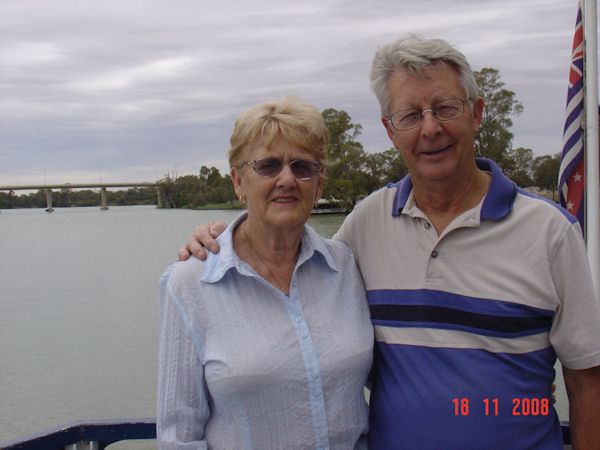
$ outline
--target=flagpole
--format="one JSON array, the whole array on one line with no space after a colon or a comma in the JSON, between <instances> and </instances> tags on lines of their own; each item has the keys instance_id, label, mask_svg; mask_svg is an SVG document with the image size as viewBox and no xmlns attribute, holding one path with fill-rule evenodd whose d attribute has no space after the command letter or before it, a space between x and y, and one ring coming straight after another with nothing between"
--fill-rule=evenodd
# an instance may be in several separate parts
<instances>
[{"instance_id":1,"label":"flagpole","mask_svg":"<svg viewBox=\"0 0 600 450\"><path fill-rule=\"evenodd\" d=\"M587 192L586 199L586 231L588 258L596 292L600 294L600 165L598 132L599 134L598 121L598 55L597 16L597 0L584 0L584 30L586 51L585 72L586 137L586 169L587 179L586 188Z\"/></svg>"}]
</instances>

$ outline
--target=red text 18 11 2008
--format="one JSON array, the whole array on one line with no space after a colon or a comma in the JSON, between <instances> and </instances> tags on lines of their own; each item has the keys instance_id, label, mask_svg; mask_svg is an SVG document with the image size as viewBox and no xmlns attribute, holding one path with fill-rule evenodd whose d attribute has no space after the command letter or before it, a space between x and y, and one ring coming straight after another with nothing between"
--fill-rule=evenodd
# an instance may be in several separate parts
<instances>
[{"instance_id":1,"label":"red text 18 11 2008","mask_svg":"<svg viewBox=\"0 0 600 450\"><path fill-rule=\"evenodd\" d=\"M522 398L512 398L512 405L509 412L499 409L499 402L498 398L484 398L481 404L477 405L477 409L473 409L473 405L469 398L456 398L452 399L453 412L455 416L468 416L475 410L480 414L487 416L497 416L508 412L514 416L545 416L549 414L550 404L548 398L531 398L526 397Z\"/></svg>"}]
</instances>

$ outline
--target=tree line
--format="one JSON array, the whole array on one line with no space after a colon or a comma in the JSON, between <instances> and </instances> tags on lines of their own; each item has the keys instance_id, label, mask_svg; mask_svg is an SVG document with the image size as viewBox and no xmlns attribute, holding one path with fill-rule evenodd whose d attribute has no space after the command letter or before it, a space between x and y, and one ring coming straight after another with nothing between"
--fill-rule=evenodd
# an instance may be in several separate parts
<instances>
[{"instance_id":1,"label":"tree line","mask_svg":"<svg viewBox=\"0 0 600 450\"><path fill-rule=\"evenodd\" d=\"M553 201L557 183L560 154L535 157L532 149L512 146L512 117L523 112L523 105L517 100L514 92L506 89L498 70L493 68L485 68L475 74L485 105L483 119L475 141L477 156L487 157L495 161L508 177L524 188L533 187L550 192ZM327 149L329 163L322 197L350 211L356 202L373 191L391 182L397 181L409 172L398 151L393 148L380 152L367 152L358 139L362 131L362 125L353 122L349 114L343 110L328 108L321 112L330 133L330 142ZM158 184L162 193L163 206L168 208L237 207L235 195L229 173L222 176L217 168L202 166L197 175L165 174ZM154 187L109 191L108 205L157 204L157 195ZM100 204L100 193L89 190L74 191L62 190L53 193L53 203L54 207L73 206L94 206ZM46 207L46 194L42 189L34 193L18 196L13 192L0 192L0 208Z\"/></svg>"},{"instance_id":2,"label":"tree line","mask_svg":"<svg viewBox=\"0 0 600 450\"><path fill-rule=\"evenodd\" d=\"M179 176L168 174L159 182L159 186L163 195L163 207L174 208L190 208L195 209L209 205L223 209L228 208L237 207L236 202L236 198L231 178L229 174L222 176L217 168L213 167L202 166L198 175L191 175Z\"/></svg>"}]
</instances>

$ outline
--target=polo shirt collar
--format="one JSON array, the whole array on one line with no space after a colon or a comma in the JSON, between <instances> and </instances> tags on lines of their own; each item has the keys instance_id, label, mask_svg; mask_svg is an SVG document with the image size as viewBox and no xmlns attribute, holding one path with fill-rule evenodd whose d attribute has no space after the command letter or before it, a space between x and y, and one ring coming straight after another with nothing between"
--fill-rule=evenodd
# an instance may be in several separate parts
<instances>
[{"instance_id":1,"label":"polo shirt collar","mask_svg":"<svg viewBox=\"0 0 600 450\"><path fill-rule=\"evenodd\" d=\"M482 206L480 219L498 220L504 217L511 212L517 192L517 188L516 184L505 176L497 165L491 160L483 158L476 158L476 163L478 168L491 173L492 180ZM392 216L399 216L406 204L412 191L413 187L410 175L406 175L403 179L396 183L388 185L388 188L397 188L393 203Z\"/></svg>"},{"instance_id":2,"label":"polo shirt collar","mask_svg":"<svg viewBox=\"0 0 600 450\"><path fill-rule=\"evenodd\" d=\"M233 269L238 271L241 275L255 276L255 272L251 271L249 265L240 259L233 249L233 232L237 226L247 219L247 213L243 213L230 223L220 236L216 240L220 247L219 253L215 254L208 252L205 268L201 277L201 281L211 283L215 283L221 280L229 270ZM310 226L304 225L302 233L301 244L301 249L296 266L298 267L310 259L317 253L321 255L330 269L339 272L340 269L334 259L323 238Z\"/></svg>"}]
</instances>

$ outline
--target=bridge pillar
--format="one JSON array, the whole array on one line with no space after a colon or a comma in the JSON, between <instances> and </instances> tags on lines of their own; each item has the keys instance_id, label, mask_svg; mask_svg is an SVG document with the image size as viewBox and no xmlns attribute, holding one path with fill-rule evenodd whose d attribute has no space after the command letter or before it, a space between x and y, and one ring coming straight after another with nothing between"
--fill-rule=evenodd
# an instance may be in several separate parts
<instances>
[{"instance_id":1,"label":"bridge pillar","mask_svg":"<svg viewBox=\"0 0 600 450\"><path fill-rule=\"evenodd\" d=\"M46 208L47 213L48 212L53 212L54 210L52 203L52 191L50 188L46 188L47 210Z\"/></svg>"},{"instance_id":2,"label":"bridge pillar","mask_svg":"<svg viewBox=\"0 0 600 450\"><path fill-rule=\"evenodd\" d=\"M101 202L100 209L104 211L104 210L108 210L107 201L107 194L106 187L102 187L101 190Z\"/></svg>"}]
</instances>

